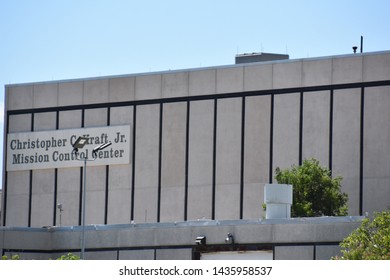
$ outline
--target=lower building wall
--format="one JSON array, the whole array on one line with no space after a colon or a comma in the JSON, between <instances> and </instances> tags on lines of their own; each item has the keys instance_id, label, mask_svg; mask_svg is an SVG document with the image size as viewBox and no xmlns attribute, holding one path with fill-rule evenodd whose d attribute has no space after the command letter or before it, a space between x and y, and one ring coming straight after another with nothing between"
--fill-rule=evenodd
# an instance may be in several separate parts
<instances>
[{"instance_id":1,"label":"lower building wall","mask_svg":"<svg viewBox=\"0 0 390 280\"><path fill-rule=\"evenodd\" d=\"M0 190L0 227L2 224L2 202L3 204L2 190Z\"/></svg>"},{"instance_id":2,"label":"lower building wall","mask_svg":"<svg viewBox=\"0 0 390 280\"><path fill-rule=\"evenodd\" d=\"M91 260L190 260L194 258L192 249L173 249L156 249L134 250L121 250L99 251L85 252L85 258ZM322 245L318 246L314 245L307 246L307 245L293 245L289 246L275 246L273 253L275 260L329 260L333 257L340 255L340 247L337 245ZM69 254L66 252L59 252L55 253L47 252L30 252L8 251L4 251L3 255L10 259L16 254L21 260L44 260L57 259L64 255ZM80 256L80 252L73 252L73 255ZM239 253L245 255L245 252L240 251ZM219 259L217 255L214 259ZM246 259L244 255L241 259ZM252 251L246 251L249 253Z\"/></svg>"},{"instance_id":3,"label":"lower building wall","mask_svg":"<svg viewBox=\"0 0 390 280\"><path fill-rule=\"evenodd\" d=\"M312 245L306 246L308 245L297 246L291 245L293 246L275 246L274 250L275 260L307 260L314 259L314 247L316 247Z\"/></svg>"},{"instance_id":4,"label":"lower building wall","mask_svg":"<svg viewBox=\"0 0 390 280\"><path fill-rule=\"evenodd\" d=\"M156 250L156 260L191 260L192 258L192 249L188 249L184 248L186 249L160 249Z\"/></svg>"},{"instance_id":5,"label":"lower building wall","mask_svg":"<svg viewBox=\"0 0 390 280\"><path fill-rule=\"evenodd\" d=\"M328 260L335 256L340 256L341 254L340 246L336 245L319 245L315 247L315 256L317 260Z\"/></svg>"},{"instance_id":6,"label":"lower building wall","mask_svg":"<svg viewBox=\"0 0 390 280\"><path fill-rule=\"evenodd\" d=\"M85 227L86 246L85 251L85 258L93 260L182 260L199 259L202 253L224 252L228 251L244 253L248 251L272 251L274 260L297 260L328 259L340 253L339 243L361 224L363 217L323 217L321 218L258 220L211 221L172 223L114 225L97 225ZM22 228L16 228L2 227L0 231L0 253L9 257L17 253L22 259L55 259L70 252L76 255L80 254L82 227ZM234 241L228 244L224 242L228 233L232 234ZM200 236L205 236L205 244L196 244L195 240Z\"/></svg>"},{"instance_id":7,"label":"lower building wall","mask_svg":"<svg viewBox=\"0 0 390 280\"><path fill-rule=\"evenodd\" d=\"M155 256L155 250L151 249L147 249L141 250L143 249L139 250L123 250L119 251L119 259L122 260L154 260Z\"/></svg>"}]
</instances>

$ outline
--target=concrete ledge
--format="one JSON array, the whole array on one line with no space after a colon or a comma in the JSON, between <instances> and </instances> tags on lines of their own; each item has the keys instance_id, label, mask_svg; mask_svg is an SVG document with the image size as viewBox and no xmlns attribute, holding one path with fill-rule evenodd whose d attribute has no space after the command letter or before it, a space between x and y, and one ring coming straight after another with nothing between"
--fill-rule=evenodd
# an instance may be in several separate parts
<instances>
[{"instance_id":1,"label":"concrete ledge","mask_svg":"<svg viewBox=\"0 0 390 280\"><path fill-rule=\"evenodd\" d=\"M1 245L0 250L4 248L11 248L15 250L51 250L52 246L51 241L51 235L50 231L46 228L20 228L14 227L10 228L4 227L0 227L0 238L2 235L2 240L0 244Z\"/></svg>"},{"instance_id":2,"label":"concrete ledge","mask_svg":"<svg viewBox=\"0 0 390 280\"><path fill-rule=\"evenodd\" d=\"M137 224L105 225L86 225L86 250L113 250L159 248L165 247L170 248L190 248L195 246L195 240L197 236L206 236L208 245L217 245L224 244L227 233L232 233L236 244L272 244L276 246L285 244L328 243L337 243L341 241L355 229L359 226L363 217L330 217L263 220L233 220L229 221L205 220L171 223ZM7 250L52 251L79 251L82 227L18 228L6 227L0 228L1 247Z\"/></svg>"}]
</instances>

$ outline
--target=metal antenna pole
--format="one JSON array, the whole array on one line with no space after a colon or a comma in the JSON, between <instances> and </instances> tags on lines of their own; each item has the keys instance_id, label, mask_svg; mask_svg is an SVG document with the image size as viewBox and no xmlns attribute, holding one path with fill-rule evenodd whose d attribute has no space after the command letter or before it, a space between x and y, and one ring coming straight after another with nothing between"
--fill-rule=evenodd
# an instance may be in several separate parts
<instances>
[{"instance_id":1,"label":"metal antenna pole","mask_svg":"<svg viewBox=\"0 0 390 280\"><path fill-rule=\"evenodd\" d=\"M80 257L83 261L85 258L85 226L86 218L85 220L86 214L86 173L87 161L93 161L97 158L96 154L97 152L106 148L112 144L111 142L107 142L96 147L92 151L92 159L88 159L88 150L86 150L82 158L78 156L78 150L84 147L88 142L88 137L81 136L72 144L73 148L73 152L77 160L84 161L83 179L82 198L82 204L81 208L82 210L82 222L81 245L81 250Z\"/></svg>"},{"instance_id":2,"label":"metal antenna pole","mask_svg":"<svg viewBox=\"0 0 390 280\"><path fill-rule=\"evenodd\" d=\"M86 169L87 161L87 157L85 154L84 161L83 180L83 184L82 205L82 224L81 251L81 259L84 260L85 250L85 221L86 211L85 207L86 203Z\"/></svg>"}]
</instances>

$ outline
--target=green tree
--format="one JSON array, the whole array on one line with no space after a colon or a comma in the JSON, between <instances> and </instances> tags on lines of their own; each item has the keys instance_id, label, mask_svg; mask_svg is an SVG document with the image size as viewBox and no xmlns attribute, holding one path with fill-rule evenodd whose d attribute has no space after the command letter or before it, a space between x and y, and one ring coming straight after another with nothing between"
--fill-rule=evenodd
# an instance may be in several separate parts
<instances>
[{"instance_id":1,"label":"green tree","mask_svg":"<svg viewBox=\"0 0 390 280\"><path fill-rule=\"evenodd\" d=\"M60 256L62 257L57 258L57 260L80 260L80 257L71 253L69 253L65 255ZM18 255L12 255L10 260L20 260L20 256ZM9 258L5 255L3 255L1 259L4 260L9 260Z\"/></svg>"},{"instance_id":2,"label":"green tree","mask_svg":"<svg viewBox=\"0 0 390 280\"><path fill-rule=\"evenodd\" d=\"M282 170L278 167L275 172L276 174L275 178L279 184L293 184L293 204L291 210L291 217L298 217L332 216L340 216L347 215L348 211L347 203L348 199L347 194L341 192L341 182L342 178L340 176L332 177L330 170L320 166L319 161L315 159L305 159L301 165Z\"/></svg>"},{"instance_id":3,"label":"green tree","mask_svg":"<svg viewBox=\"0 0 390 280\"><path fill-rule=\"evenodd\" d=\"M5 255L3 255L2 258L2 260L20 260L20 259L19 255L11 255L11 258L9 258Z\"/></svg>"},{"instance_id":4,"label":"green tree","mask_svg":"<svg viewBox=\"0 0 390 280\"><path fill-rule=\"evenodd\" d=\"M71 253L69 253L65 255L60 256L62 257L57 258L57 260L80 260L80 257Z\"/></svg>"},{"instance_id":5,"label":"green tree","mask_svg":"<svg viewBox=\"0 0 390 280\"><path fill-rule=\"evenodd\" d=\"M371 221L368 217L364 219L360 227L355 230L340 243L341 251L343 255L340 257L336 257L336 259L355 260L390 260L390 211L384 211L382 212L374 213L374 217Z\"/></svg>"}]
</instances>

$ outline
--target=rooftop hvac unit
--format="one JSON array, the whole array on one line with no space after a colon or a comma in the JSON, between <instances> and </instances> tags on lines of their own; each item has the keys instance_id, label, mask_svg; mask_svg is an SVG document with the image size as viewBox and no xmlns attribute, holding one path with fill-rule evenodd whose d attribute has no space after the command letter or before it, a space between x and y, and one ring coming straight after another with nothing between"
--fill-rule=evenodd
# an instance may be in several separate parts
<instances>
[{"instance_id":1,"label":"rooftop hvac unit","mask_svg":"<svg viewBox=\"0 0 390 280\"><path fill-rule=\"evenodd\" d=\"M291 218L291 207L293 199L292 194L292 190L293 186L285 184L266 184L264 191L264 202L266 205L266 219L270 219Z\"/></svg>"}]
</instances>

